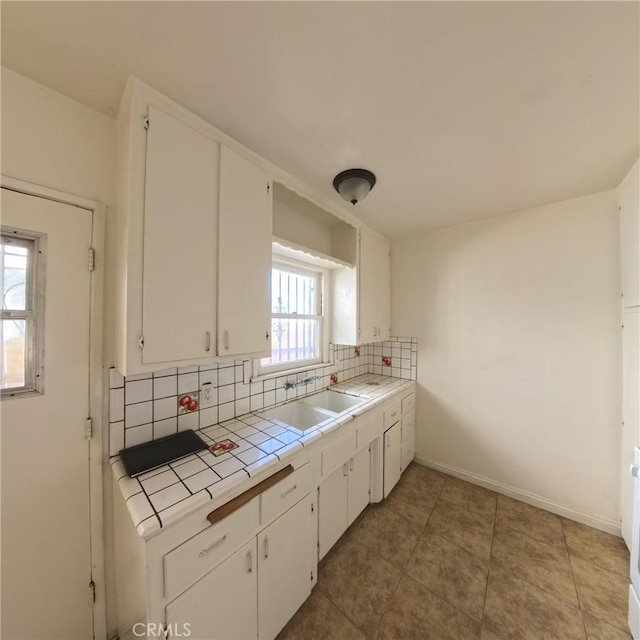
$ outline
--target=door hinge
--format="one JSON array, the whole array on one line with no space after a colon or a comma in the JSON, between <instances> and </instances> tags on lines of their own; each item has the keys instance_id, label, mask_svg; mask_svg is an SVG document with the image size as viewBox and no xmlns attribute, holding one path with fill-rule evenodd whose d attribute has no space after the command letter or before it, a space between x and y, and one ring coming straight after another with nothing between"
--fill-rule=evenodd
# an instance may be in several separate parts
<instances>
[{"instance_id":1,"label":"door hinge","mask_svg":"<svg viewBox=\"0 0 640 640\"><path fill-rule=\"evenodd\" d=\"M270 194L270 183L268 183L267 186L267 194Z\"/></svg>"},{"instance_id":2,"label":"door hinge","mask_svg":"<svg viewBox=\"0 0 640 640\"><path fill-rule=\"evenodd\" d=\"M86 436L87 440L91 440L93 434L92 423L92 419L91 417L87 417L86 422Z\"/></svg>"},{"instance_id":3,"label":"door hinge","mask_svg":"<svg viewBox=\"0 0 640 640\"><path fill-rule=\"evenodd\" d=\"M91 246L88 251L88 268L90 272L94 271L95 267L95 249Z\"/></svg>"},{"instance_id":4,"label":"door hinge","mask_svg":"<svg viewBox=\"0 0 640 640\"><path fill-rule=\"evenodd\" d=\"M311 502L311 513L314 513L314 504L315 503Z\"/></svg>"},{"instance_id":5,"label":"door hinge","mask_svg":"<svg viewBox=\"0 0 640 640\"><path fill-rule=\"evenodd\" d=\"M88 585L89 589L89 603L92 608L95 605L96 599L95 584L93 580L91 580Z\"/></svg>"},{"instance_id":6,"label":"door hinge","mask_svg":"<svg viewBox=\"0 0 640 640\"><path fill-rule=\"evenodd\" d=\"M138 348L142 350L144 347L144 338L143 336L139 336L138 341Z\"/></svg>"},{"instance_id":7,"label":"door hinge","mask_svg":"<svg viewBox=\"0 0 640 640\"><path fill-rule=\"evenodd\" d=\"M143 128L146 130L148 130L150 125L150 122L148 116L144 116L143 119Z\"/></svg>"},{"instance_id":8,"label":"door hinge","mask_svg":"<svg viewBox=\"0 0 640 640\"><path fill-rule=\"evenodd\" d=\"M313 569L310 573L310 579L312 583L314 580L314 576Z\"/></svg>"}]
</instances>

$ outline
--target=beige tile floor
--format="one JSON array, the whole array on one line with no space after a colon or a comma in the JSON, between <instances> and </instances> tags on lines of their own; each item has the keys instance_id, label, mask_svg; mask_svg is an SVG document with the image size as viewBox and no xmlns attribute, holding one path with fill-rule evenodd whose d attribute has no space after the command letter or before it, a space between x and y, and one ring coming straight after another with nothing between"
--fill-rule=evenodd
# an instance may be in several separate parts
<instances>
[{"instance_id":1,"label":"beige tile floor","mask_svg":"<svg viewBox=\"0 0 640 640\"><path fill-rule=\"evenodd\" d=\"M630 640L626 623L629 557L621 539L415 464L410 466L387 500L379 505L370 505L320 564L317 588L282 632L277 640L361 640L368 637L378 640Z\"/></svg>"}]
</instances>

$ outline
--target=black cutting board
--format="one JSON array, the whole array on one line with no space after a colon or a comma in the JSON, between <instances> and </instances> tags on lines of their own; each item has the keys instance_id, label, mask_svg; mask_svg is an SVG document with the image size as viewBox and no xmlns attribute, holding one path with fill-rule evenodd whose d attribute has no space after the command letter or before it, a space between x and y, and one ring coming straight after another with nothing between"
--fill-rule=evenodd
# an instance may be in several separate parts
<instances>
[{"instance_id":1,"label":"black cutting board","mask_svg":"<svg viewBox=\"0 0 640 640\"><path fill-rule=\"evenodd\" d=\"M208 445L192 430L188 430L139 445L124 449L119 452L125 469L130 477L134 477L143 473L201 450L207 449Z\"/></svg>"}]
</instances>

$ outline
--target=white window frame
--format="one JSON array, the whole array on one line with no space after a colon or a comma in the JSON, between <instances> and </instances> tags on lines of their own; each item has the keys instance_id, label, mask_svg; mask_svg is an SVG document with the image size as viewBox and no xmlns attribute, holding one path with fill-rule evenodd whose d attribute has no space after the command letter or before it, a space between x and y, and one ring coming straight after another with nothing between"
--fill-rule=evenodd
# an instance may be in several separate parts
<instances>
[{"instance_id":1,"label":"white window frame","mask_svg":"<svg viewBox=\"0 0 640 640\"><path fill-rule=\"evenodd\" d=\"M272 313L270 318L301 319L314 319L319 320L319 357L268 365L261 364L261 359L254 359L253 375L252 379L256 379L308 370L317 366L328 363L328 338L327 321L328 315L326 301L328 299L327 290L329 280L327 270L295 260L273 255L272 269L280 267L287 271L298 274L317 278L318 284L316 288L316 309L321 313L314 315L284 314Z\"/></svg>"},{"instance_id":2,"label":"white window frame","mask_svg":"<svg viewBox=\"0 0 640 640\"><path fill-rule=\"evenodd\" d=\"M27 285L25 310L0 309L2 319L26 320L27 339L25 347L25 384L21 387L16 387L5 389L0 389L0 399L5 399L23 397L35 394L39 395L44 393L44 320L45 286L46 235L10 227L1 226L2 242L14 240L17 245L29 245L30 251L30 260L27 267Z\"/></svg>"}]
</instances>

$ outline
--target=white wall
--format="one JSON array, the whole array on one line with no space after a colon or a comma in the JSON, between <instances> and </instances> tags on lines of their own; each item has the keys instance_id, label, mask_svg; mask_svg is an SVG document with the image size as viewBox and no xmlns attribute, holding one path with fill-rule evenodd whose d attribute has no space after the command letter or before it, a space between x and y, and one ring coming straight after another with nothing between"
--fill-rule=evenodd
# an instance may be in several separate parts
<instances>
[{"instance_id":1,"label":"white wall","mask_svg":"<svg viewBox=\"0 0 640 640\"><path fill-rule=\"evenodd\" d=\"M2 174L11 176L108 204L114 201L115 121L3 67L2 72Z\"/></svg>"},{"instance_id":2,"label":"white wall","mask_svg":"<svg viewBox=\"0 0 640 640\"><path fill-rule=\"evenodd\" d=\"M526 500L594 524L616 530L619 519L620 420L621 385L620 286L616 193L612 191L396 240L392 247L392 324L394 335L418 336L417 458L504 491L515 490Z\"/></svg>"},{"instance_id":3,"label":"white wall","mask_svg":"<svg viewBox=\"0 0 640 640\"><path fill-rule=\"evenodd\" d=\"M109 220L109 208L115 200L115 121L4 67L2 71L2 118L1 171L4 175L101 202L107 205L107 227ZM111 484L107 480L105 488L105 515L107 519L106 543L108 584L112 585L112 566L108 559L111 546ZM115 630L114 613L110 605L116 602L114 597L107 597L108 630ZM110 299L110 282L106 281L106 300ZM110 304L105 304L105 313L109 312Z\"/></svg>"}]
</instances>

